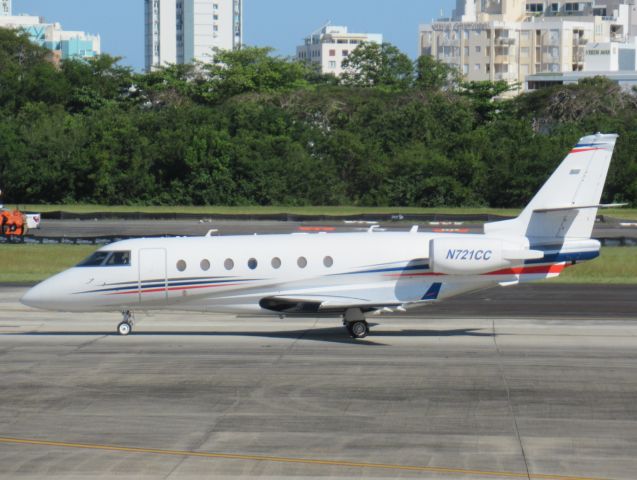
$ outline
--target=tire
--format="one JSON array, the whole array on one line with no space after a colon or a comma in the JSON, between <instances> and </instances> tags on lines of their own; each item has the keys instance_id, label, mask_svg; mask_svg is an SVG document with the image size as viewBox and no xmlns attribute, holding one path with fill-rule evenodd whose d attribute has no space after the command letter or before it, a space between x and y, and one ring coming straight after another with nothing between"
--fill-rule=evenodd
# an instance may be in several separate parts
<instances>
[{"instance_id":1,"label":"tire","mask_svg":"<svg viewBox=\"0 0 637 480\"><path fill-rule=\"evenodd\" d=\"M366 337L369 333L369 327L366 321L358 321L352 323L348 326L348 330L353 338L361 339Z\"/></svg>"},{"instance_id":2,"label":"tire","mask_svg":"<svg viewBox=\"0 0 637 480\"><path fill-rule=\"evenodd\" d=\"M122 336L126 336L130 334L132 330L132 327L130 323L126 322L121 322L118 326L117 328L118 334Z\"/></svg>"}]
</instances>

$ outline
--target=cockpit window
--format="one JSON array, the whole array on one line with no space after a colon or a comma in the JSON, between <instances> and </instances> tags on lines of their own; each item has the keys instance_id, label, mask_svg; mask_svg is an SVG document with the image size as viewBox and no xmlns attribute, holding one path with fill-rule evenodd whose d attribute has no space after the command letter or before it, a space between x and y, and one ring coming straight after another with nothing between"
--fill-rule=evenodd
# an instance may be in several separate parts
<instances>
[{"instance_id":1,"label":"cockpit window","mask_svg":"<svg viewBox=\"0 0 637 480\"><path fill-rule=\"evenodd\" d=\"M115 251L117 252L112 252L105 262L105 265L110 266L126 266L130 265L130 251Z\"/></svg>"},{"instance_id":2,"label":"cockpit window","mask_svg":"<svg viewBox=\"0 0 637 480\"><path fill-rule=\"evenodd\" d=\"M76 266L81 267L113 266L126 266L130 265L130 251L116 251L112 252L106 251L97 251Z\"/></svg>"}]
</instances>

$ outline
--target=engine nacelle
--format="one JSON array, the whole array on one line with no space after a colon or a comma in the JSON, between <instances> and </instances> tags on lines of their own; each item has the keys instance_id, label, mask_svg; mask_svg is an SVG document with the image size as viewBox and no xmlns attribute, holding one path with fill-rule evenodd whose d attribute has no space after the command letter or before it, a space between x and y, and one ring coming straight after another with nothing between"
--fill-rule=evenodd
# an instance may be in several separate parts
<instances>
[{"instance_id":1,"label":"engine nacelle","mask_svg":"<svg viewBox=\"0 0 637 480\"><path fill-rule=\"evenodd\" d=\"M512 267L523 263L524 259L533 258L539 258L543 256L542 252L536 252L528 249L528 246L516 244L498 239L477 237L475 238L463 237L461 238L437 238L430 241L430 268L435 273L451 275L477 275Z\"/></svg>"}]
</instances>

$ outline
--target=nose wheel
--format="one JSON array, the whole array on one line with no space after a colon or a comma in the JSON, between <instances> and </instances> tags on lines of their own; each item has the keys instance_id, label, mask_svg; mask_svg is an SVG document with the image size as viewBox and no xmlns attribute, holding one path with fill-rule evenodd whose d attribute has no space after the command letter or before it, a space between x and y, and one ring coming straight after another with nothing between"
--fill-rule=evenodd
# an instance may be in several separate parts
<instances>
[{"instance_id":1,"label":"nose wheel","mask_svg":"<svg viewBox=\"0 0 637 480\"><path fill-rule=\"evenodd\" d=\"M134 321L134 317L131 311L126 311L122 313L123 317L123 321L118 325L117 329L117 333L122 336L127 336L132 332Z\"/></svg>"}]
</instances>

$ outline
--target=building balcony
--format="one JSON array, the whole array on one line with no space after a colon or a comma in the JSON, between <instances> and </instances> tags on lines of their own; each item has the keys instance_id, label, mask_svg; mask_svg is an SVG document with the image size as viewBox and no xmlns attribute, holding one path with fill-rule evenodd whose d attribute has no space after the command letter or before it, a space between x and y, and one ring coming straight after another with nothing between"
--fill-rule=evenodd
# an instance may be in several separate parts
<instances>
[{"instance_id":1,"label":"building balcony","mask_svg":"<svg viewBox=\"0 0 637 480\"><path fill-rule=\"evenodd\" d=\"M459 46L459 39L451 39L441 38L440 41L440 45L445 46Z\"/></svg>"},{"instance_id":2,"label":"building balcony","mask_svg":"<svg viewBox=\"0 0 637 480\"><path fill-rule=\"evenodd\" d=\"M515 45L515 38L501 37L499 38L495 38L495 44L497 45L501 45L508 46Z\"/></svg>"}]
</instances>

